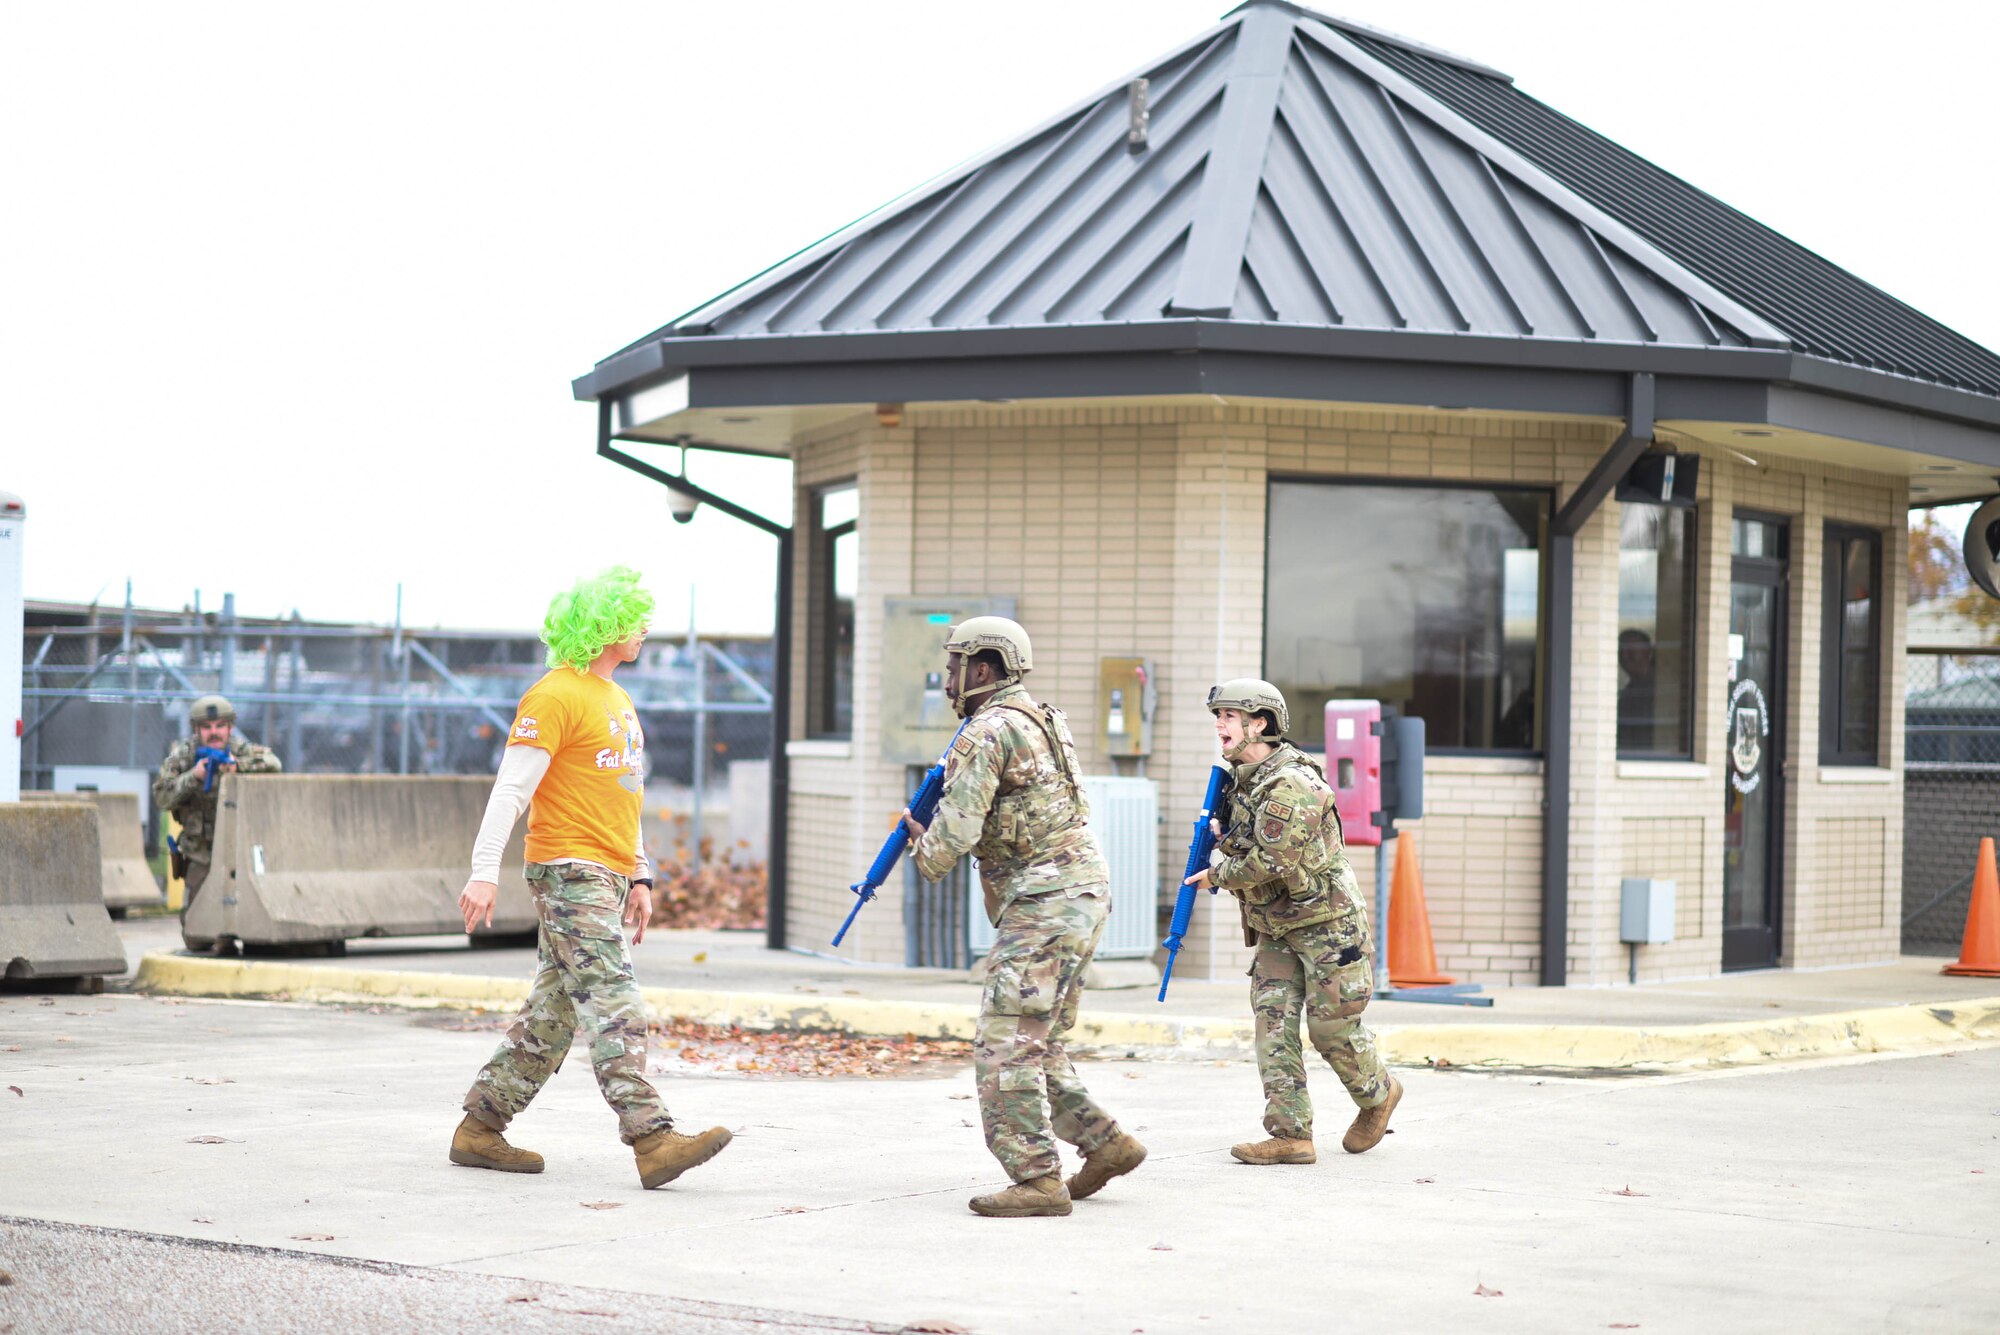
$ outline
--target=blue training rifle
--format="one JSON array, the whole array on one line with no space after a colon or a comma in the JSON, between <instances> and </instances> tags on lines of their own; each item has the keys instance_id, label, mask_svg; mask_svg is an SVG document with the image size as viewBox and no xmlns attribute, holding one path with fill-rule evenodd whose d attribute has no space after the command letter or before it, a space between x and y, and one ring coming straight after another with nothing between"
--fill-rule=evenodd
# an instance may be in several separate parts
<instances>
[{"instance_id":1,"label":"blue training rifle","mask_svg":"<svg viewBox=\"0 0 2000 1335\"><path fill-rule=\"evenodd\" d=\"M222 765L233 763L233 757L227 748L209 747L199 747L196 752L196 763L205 760L209 762L209 767L205 776L203 787L204 792L212 792Z\"/></svg>"},{"instance_id":2,"label":"blue training rifle","mask_svg":"<svg viewBox=\"0 0 2000 1335\"><path fill-rule=\"evenodd\" d=\"M1158 1000L1164 1003L1175 962L1190 924L1198 887L1185 882L1208 868L1217 837L1212 822L1231 782L1231 773L1225 766L1212 767L1201 809L1196 817L1186 867L1164 943L1167 954ZM1217 891L1212 884L1208 889L1212 895Z\"/></svg>"},{"instance_id":3,"label":"blue training rifle","mask_svg":"<svg viewBox=\"0 0 2000 1335\"><path fill-rule=\"evenodd\" d=\"M840 944L862 907L873 898L891 873L910 842L907 825L900 821L889 836L861 881L849 887L858 898L832 941L836 947ZM907 805L911 814L919 824L928 826L933 819L943 790L945 768L951 749L948 745L943 755L927 772ZM966 725L962 724L953 738L954 744Z\"/></svg>"}]
</instances>

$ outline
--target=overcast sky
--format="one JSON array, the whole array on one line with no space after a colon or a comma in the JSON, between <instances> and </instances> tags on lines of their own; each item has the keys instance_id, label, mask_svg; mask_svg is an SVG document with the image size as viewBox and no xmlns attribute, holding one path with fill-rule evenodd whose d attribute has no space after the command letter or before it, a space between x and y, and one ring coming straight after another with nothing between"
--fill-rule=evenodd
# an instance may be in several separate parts
<instances>
[{"instance_id":1,"label":"overcast sky","mask_svg":"<svg viewBox=\"0 0 2000 1335\"><path fill-rule=\"evenodd\" d=\"M244 613L388 620L399 581L412 625L532 626L554 586L617 559L641 566L661 595L660 627L682 628L692 585L705 629L769 629L771 541L712 512L675 526L658 488L592 456L594 413L567 389L596 359L912 186L1111 83L1214 22L1226 0L641 4L62 3L0 8L0 124L6 204L0 211L0 487L26 496L29 597L119 600L128 575L142 604L173 606L234 591ZM1912 2L1884 10L1762 0L1664 6L1524 0L1349 0L1326 7L1507 69L1522 88L1990 347L2000 347L2000 267L1994 260L1997 5ZM700 458L695 480L785 518L784 465Z\"/></svg>"}]
</instances>

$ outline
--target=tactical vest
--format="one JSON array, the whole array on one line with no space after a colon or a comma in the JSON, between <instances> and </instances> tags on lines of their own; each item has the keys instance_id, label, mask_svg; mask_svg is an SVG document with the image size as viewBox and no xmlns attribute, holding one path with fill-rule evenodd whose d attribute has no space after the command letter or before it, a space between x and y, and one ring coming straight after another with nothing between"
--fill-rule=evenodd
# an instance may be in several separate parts
<instances>
[{"instance_id":1,"label":"tactical vest","mask_svg":"<svg viewBox=\"0 0 2000 1335\"><path fill-rule=\"evenodd\" d=\"M1053 706L1022 700L996 701L997 707L1010 709L1034 721L1048 745L1064 786L1056 792L1019 790L996 797L982 832L982 846L997 845L1018 858L1028 858L1055 837L1088 821L1088 804L1081 782L1073 739L1062 711Z\"/></svg>"}]
</instances>

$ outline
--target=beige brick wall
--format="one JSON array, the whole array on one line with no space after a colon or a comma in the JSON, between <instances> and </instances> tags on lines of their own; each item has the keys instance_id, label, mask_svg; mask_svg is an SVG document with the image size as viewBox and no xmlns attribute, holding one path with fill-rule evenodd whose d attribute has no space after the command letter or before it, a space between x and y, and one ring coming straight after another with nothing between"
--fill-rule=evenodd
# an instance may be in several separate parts
<instances>
[{"instance_id":1,"label":"beige brick wall","mask_svg":"<svg viewBox=\"0 0 2000 1335\"><path fill-rule=\"evenodd\" d=\"M1146 774L1162 783L1162 903L1184 859L1187 824L1215 750L1204 694L1216 678L1262 671L1265 505L1269 477L1431 478L1550 485L1557 505L1582 480L1617 430L1608 422L1243 406L1188 400L1143 407L916 410L891 430L864 416L799 442L800 515L813 486L856 477L863 507L854 738L846 755L794 758L792 940L819 950L851 900L845 889L871 855L908 782L903 766L880 761L874 679L884 597L911 593L1012 595L1038 646L1034 692L1071 712L1086 769L1109 769L1095 738L1098 658L1135 653L1155 660L1161 704ZM1886 750L1879 783L1822 780L1817 764L1819 529L1828 517L1885 529L1885 594L1900 609L1902 481L1774 458L1755 468L1692 445L1703 457L1697 580L1695 754L1684 763L1620 763L1615 753L1618 506L1607 501L1576 539L1569 971L1576 984L1622 984L1627 957L1618 937L1619 882L1626 875L1672 876L1681 886L1675 943L1641 950L1641 979L1711 976L1720 966L1723 769L1730 514L1740 504L1793 518L1787 765L1785 964L1822 965L1893 956L1896 924L1857 925L1852 874L1821 848L1820 821L1879 821L1881 884L1900 866L1900 742ZM1440 968L1467 980L1523 985L1539 979L1543 780L1539 760L1433 757L1426 774L1428 814L1414 830ZM1248 964L1229 900L1203 898L1179 976L1229 978ZM899 893L869 907L843 954L884 962L902 959ZM1900 736L1902 623L1899 609L1885 619L1884 736ZM801 543L796 630L794 735L804 728L810 545ZM1372 888L1372 850L1353 853L1364 890Z\"/></svg>"}]
</instances>

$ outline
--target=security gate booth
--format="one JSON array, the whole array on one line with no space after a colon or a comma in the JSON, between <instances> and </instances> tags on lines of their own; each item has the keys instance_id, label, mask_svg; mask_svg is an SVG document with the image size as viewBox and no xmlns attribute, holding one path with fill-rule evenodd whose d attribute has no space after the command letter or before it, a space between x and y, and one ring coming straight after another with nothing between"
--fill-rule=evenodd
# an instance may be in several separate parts
<instances>
[{"instance_id":1,"label":"security gate booth","mask_svg":"<svg viewBox=\"0 0 2000 1335\"><path fill-rule=\"evenodd\" d=\"M1639 979L1698 977L1750 963L1817 966L1893 957L1902 826L1902 533L1908 506L1989 495L2000 472L2000 358L1538 102L1479 62L1274 0L1256 0L1130 77L605 358L573 390L598 408L598 454L769 531L780 544L781 752L775 771L771 945L824 951L915 764L883 741L927 703L883 675L897 599L1009 603L1037 641L1033 693L1071 713L1085 770L1160 785L1157 873L1166 882L1214 751L1207 686L1249 672L1276 682L1305 720L1334 698L1374 698L1427 722L1424 878L1440 968L1484 984L1624 981L1621 883L1675 883L1673 937L1644 950ZM797 520L779 525L707 490L678 463L710 449L790 459ZM1783 531L1786 596L1738 609L1739 521ZM1177 977L1239 973L1246 958L1232 917L1204 909ZM839 953L879 963L907 957L901 905L885 896ZM1155 701L1143 754L1129 747L1128 694L1104 684L1135 660ZM1364 885L1374 853L1353 850Z\"/></svg>"}]
</instances>

